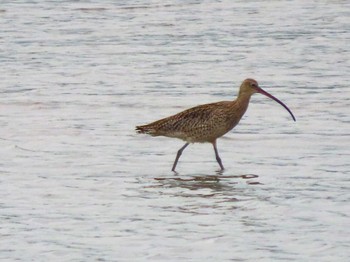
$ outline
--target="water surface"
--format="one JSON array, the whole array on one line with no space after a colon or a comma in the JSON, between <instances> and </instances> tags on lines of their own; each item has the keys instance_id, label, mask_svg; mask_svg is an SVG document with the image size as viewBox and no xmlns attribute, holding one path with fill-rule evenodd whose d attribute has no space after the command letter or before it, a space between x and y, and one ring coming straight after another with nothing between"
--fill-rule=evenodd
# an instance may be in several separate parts
<instances>
[{"instance_id":1,"label":"water surface","mask_svg":"<svg viewBox=\"0 0 350 262\"><path fill-rule=\"evenodd\" d=\"M347 261L350 254L349 206L350 76L349 49L350 7L348 1L153 1L100 1L96 3L76 1L37 1L2 1L0 8L0 110L0 259L6 261L247 261ZM234 99L241 81L248 77L256 78L263 88L287 104L296 116L297 122L293 122L288 113L276 103L260 95L255 95L239 126L218 141L218 148L226 170L220 173L210 144L194 144L185 150L177 167L178 175L170 171L177 150L183 145L182 141L135 134L134 126L147 123L199 104Z\"/></svg>"}]
</instances>

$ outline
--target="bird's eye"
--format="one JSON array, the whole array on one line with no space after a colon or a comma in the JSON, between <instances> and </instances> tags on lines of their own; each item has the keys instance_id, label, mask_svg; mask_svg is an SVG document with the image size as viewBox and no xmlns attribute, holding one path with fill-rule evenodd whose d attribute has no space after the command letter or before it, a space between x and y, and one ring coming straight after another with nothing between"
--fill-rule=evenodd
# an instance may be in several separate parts
<instances>
[{"instance_id":1,"label":"bird's eye","mask_svg":"<svg viewBox=\"0 0 350 262\"><path fill-rule=\"evenodd\" d=\"M251 83L252 88L253 87L257 87L258 86L254 83Z\"/></svg>"}]
</instances>

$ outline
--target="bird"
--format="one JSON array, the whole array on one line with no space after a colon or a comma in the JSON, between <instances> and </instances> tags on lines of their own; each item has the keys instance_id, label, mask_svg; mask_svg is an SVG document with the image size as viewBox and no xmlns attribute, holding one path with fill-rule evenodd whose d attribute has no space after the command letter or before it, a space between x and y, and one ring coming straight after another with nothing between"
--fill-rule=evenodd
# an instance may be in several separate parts
<instances>
[{"instance_id":1,"label":"bird","mask_svg":"<svg viewBox=\"0 0 350 262\"><path fill-rule=\"evenodd\" d=\"M178 161L182 153L189 144L194 143L211 143L215 153L215 158L219 165L221 170L225 170L218 152L217 145L217 139L221 137L234 128L238 124L248 107L251 96L256 93L262 94L272 99L284 107L289 113L294 121L296 120L292 112L285 104L275 97L261 88L256 80L247 77L240 86L237 98L232 101L223 101L199 105L188 109L171 116L158 120L149 124L136 126L136 132L153 136L162 136L181 139L186 142L177 152L176 157L171 170L175 172Z\"/></svg>"}]
</instances>

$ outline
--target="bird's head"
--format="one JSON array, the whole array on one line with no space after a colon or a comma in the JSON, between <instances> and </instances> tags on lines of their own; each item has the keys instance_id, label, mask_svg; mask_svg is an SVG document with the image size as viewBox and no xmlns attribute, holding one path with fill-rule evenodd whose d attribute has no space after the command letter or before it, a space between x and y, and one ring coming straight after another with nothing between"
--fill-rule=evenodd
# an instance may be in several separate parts
<instances>
[{"instance_id":1,"label":"bird's head","mask_svg":"<svg viewBox=\"0 0 350 262\"><path fill-rule=\"evenodd\" d=\"M242 96L246 95L250 96L254 94L255 93L259 93L264 95L272 99L281 105L289 112L295 122L296 120L293 114L289 108L282 102L278 99L262 89L263 88L260 88L256 80L248 78L243 81L240 87L239 94L239 96Z\"/></svg>"},{"instance_id":2,"label":"bird's head","mask_svg":"<svg viewBox=\"0 0 350 262\"><path fill-rule=\"evenodd\" d=\"M243 81L240 87L239 94L240 95L253 95L253 94L258 92L257 88L259 88L259 86L256 80L248 78Z\"/></svg>"}]
</instances>

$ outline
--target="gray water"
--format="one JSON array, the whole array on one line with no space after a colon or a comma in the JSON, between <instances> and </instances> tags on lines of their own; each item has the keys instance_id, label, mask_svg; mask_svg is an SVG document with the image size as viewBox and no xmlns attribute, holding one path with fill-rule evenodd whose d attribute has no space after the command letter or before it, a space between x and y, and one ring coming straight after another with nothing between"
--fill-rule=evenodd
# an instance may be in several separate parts
<instances>
[{"instance_id":1,"label":"gray water","mask_svg":"<svg viewBox=\"0 0 350 262\"><path fill-rule=\"evenodd\" d=\"M194 1L59 1L2 1L0 8L0 260L6 261L349 261L350 251L350 87L350 5L348 1ZM184 151L177 168L178 175L170 171L176 152L184 144L180 140L136 134L134 128L199 104L235 99L240 83L247 77L255 78L263 88L287 104L296 116L296 123L281 106L266 97L257 94L253 96L248 110L238 126L218 141L219 152L226 170L219 174L211 144L193 144Z\"/></svg>"}]
</instances>

